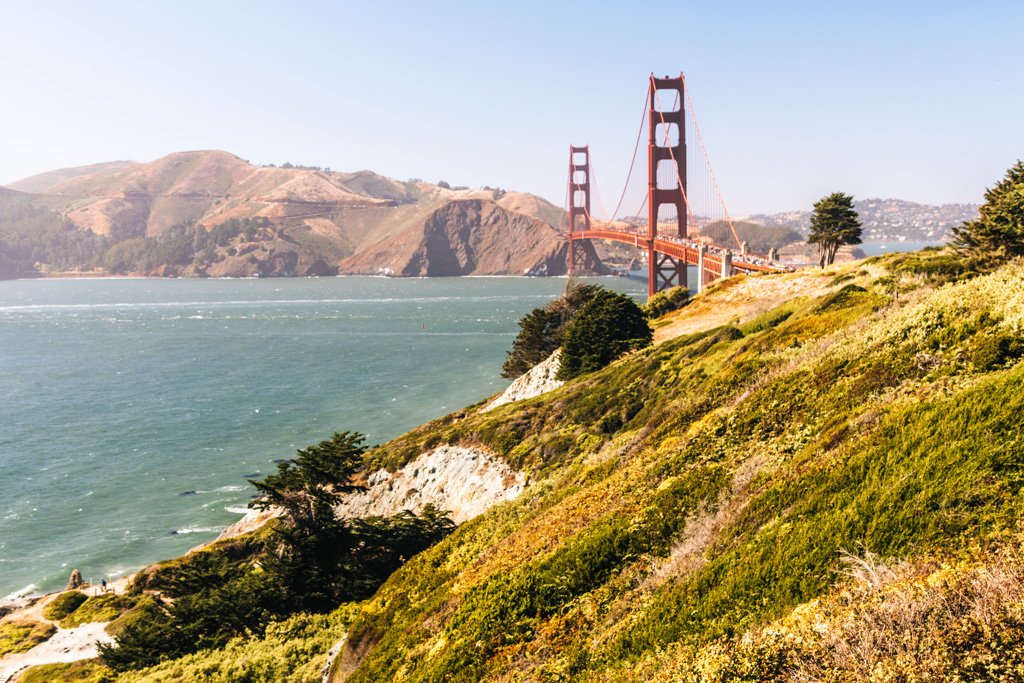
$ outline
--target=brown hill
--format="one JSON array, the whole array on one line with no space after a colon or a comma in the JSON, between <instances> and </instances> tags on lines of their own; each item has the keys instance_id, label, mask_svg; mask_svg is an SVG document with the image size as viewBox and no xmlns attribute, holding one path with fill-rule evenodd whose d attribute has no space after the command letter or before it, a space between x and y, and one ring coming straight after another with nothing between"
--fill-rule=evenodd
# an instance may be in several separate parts
<instances>
[{"instance_id":1,"label":"brown hill","mask_svg":"<svg viewBox=\"0 0 1024 683\"><path fill-rule=\"evenodd\" d=\"M445 202L422 221L418 221L409 229L394 235L388 235L342 261L341 268L343 272L360 273L384 272L404 276L431 276L513 274L559 274L564 272L568 245L555 228L539 219L504 209L500 204L488 199L457 199Z\"/></svg>"},{"instance_id":2,"label":"brown hill","mask_svg":"<svg viewBox=\"0 0 1024 683\"><path fill-rule=\"evenodd\" d=\"M138 164L138 162L124 160L120 161L104 162L84 166L53 170L25 178L7 185L6 187L12 189L28 193L48 193L56 186L70 179L77 177L121 170Z\"/></svg>"},{"instance_id":3,"label":"brown hill","mask_svg":"<svg viewBox=\"0 0 1024 683\"><path fill-rule=\"evenodd\" d=\"M32 198L57 213L61 225L48 226L49 244L38 245L22 226L5 225L0 205L0 243L25 245L38 264L39 253L61 248L51 233L78 229L91 242L76 252L92 257L93 263L78 262L62 252L38 266L41 271L100 267L108 272L188 276L317 275L339 273L389 273L397 275L564 274L566 243L554 225L560 223L562 210L533 195L497 190L454 190L418 181L401 182L366 171L345 173L298 167L259 167L224 151L194 151L173 154L146 164L117 162L52 172L11 184L43 191Z\"/></svg>"}]
</instances>

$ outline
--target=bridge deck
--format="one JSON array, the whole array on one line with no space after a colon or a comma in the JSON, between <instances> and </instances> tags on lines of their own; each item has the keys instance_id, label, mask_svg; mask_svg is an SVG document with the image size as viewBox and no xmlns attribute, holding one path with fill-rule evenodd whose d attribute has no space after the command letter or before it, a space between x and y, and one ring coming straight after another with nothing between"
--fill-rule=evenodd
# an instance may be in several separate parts
<instances>
[{"instance_id":1,"label":"bridge deck","mask_svg":"<svg viewBox=\"0 0 1024 683\"><path fill-rule=\"evenodd\" d=\"M669 235L658 235L654 240L654 251L668 255L681 260L691 265L698 265L698 249L700 244L694 241ZM605 239L628 244L647 250L651 241L645 233L596 228L573 232L573 239ZM747 272L773 272L785 270L784 266L774 264L767 259L758 256L732 253L732 268ZM707 250L704 256L705 268L721 271L721 259L725 249L711 245L705 245Z\"/></svg>"}]
</instances>

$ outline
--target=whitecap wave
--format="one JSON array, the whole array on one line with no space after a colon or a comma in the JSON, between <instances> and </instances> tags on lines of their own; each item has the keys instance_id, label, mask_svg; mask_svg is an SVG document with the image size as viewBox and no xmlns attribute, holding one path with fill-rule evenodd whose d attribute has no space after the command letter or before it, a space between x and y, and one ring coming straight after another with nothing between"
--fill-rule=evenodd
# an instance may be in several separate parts
<instances>
[{"instance_id":1,"label":"whitecap wave","mask_svg":"<svg viewBox=\"0 0 1024 683\"><path fill-rule=\"evenodd\" d=\"M177 535L197 533L210 533L222 531L222 527L218 526L191 526L175 530L173 533Z\"/></svg>"},{"instance_id":2,"label":"whitecap wave","mask_svg":"<svg viewBox=\"0 0 1024 683\"><path fill-rule=\"evenodd\" d=\"M33 583L26 586L3 597L0 602L6 602L16 600L31 594L36 590L37 586Z\"/></svg>"},{"instance_id":3,"label":"whitecap wave","mask_svg":"<svg viewBox=\"0 0 1024 683\"><path fill-rule=\"evenodd\" d=\"M251 509L246 507L236 506L224 506L224 511L235 514L245 515L249 513Z\"/></svg>"},{"instance_id":4,"label":"whitecap wave","mask_svg":"<svg viewBox=\"0 0 1024 683\"><path fill-rule=\"evenodd\" d=\"M528 299L552 299L552 294L504 294L498 295L464 296L391 297L371 298L327 298L307 299L200 301L152 302L124 302L68 304L28 304L0 306L0 313L69 313L77 311L104 311L178 309L245 307L267 307L287 305L332 304L360 304L377 305L389 303L430 303L460 301L472 302L477 301L520 301Z\"/></svg>"}]
</instances>

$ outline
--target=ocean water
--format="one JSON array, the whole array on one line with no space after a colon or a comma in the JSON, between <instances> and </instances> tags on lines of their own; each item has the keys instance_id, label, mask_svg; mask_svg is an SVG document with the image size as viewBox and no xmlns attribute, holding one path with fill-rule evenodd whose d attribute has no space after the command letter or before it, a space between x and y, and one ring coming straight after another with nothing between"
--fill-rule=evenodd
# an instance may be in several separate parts
<instances>
[{"instance_id":1,"label":"ocean water","mask_svg":"<svg viewBox=\"0 0 1024 683\"><path fill-rule=\"evenodd\" d=\"M944 246L945 242L939 241L905 241L891 240L883 242L865 242L856 246L862 250L866 256L875 256L898 252L916 251L930 247Z\"/></svg>"},{"instance_id":2,"label":"ocean water","mask_svg":"<svg viewBox=\"0 0 1024 683\"><path fill-rule=\"evenodd\" d=\"M369 444L380 443L416 425L482 399L506 387L498 372L522 315L558 295L565 279L529 278L348 278L240 280L54 280L0 281L0 599L11 594L60 589L74 567L88 579L121 575L215 538L222 528L240 518L252 490L246 480L274 471L275 461L345 428L365 433ZM603 278L603 285L642 296L646 284L630 278Z\"/></svg>"}]
</instances>

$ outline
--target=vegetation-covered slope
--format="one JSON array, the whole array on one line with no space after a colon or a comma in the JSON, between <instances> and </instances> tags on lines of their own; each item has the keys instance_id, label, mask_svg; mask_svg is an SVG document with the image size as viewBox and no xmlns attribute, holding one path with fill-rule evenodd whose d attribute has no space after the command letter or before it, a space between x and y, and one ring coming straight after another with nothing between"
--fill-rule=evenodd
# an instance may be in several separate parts
<instances>
[{"instance_id":1,"label":"vegetation-covered slope","mask_svg":"<svg viewBox=\"0 0 1024 683\"><path fill-rule=\"evenodd\" d=\"M968 561L972 552L1016 539L1024 449L1016 421L1024 408L1021 326L1024 321L1024 269L1019 263L965 282L936 287L953 259L937 251L814 273L764 278L820 278L828 294L783 302L755 319L672 339L528 403L438 421L380 449L375 457L393 467L432 441L481 442L536 475L525 495L465 525L395 574L355 617L333 680L638 680L670 671L690 671L696 681L710 651L739 653L743 638L843 584L843 553ZM784 677L795 671L794 659L777 647L751 665L753 678ZM734 282L725 282L707 296L725 299Z\"/></svg>"}]
</instances>

